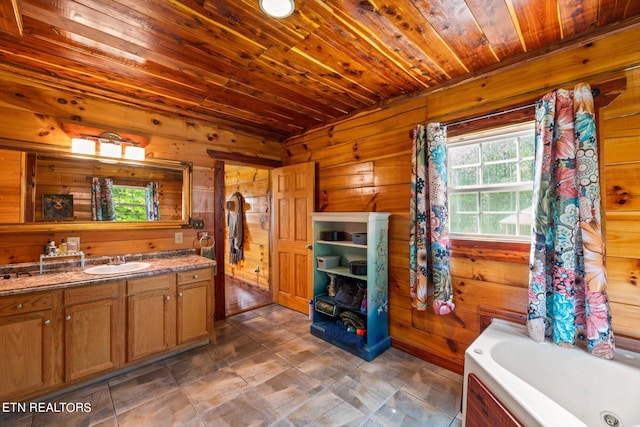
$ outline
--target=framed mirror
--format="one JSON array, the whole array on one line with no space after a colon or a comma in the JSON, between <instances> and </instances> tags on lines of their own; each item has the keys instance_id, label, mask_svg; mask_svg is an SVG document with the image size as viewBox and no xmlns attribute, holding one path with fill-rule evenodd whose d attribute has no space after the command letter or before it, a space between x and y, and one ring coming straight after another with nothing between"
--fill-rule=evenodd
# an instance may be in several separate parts
<instances>
[{"instance_id":1,"label":"framed mirror","mask_svg":"<svg viewBox=\"0 0 640 427\"><path fill-rule=\"evenodd\" d=\"M12 144L0 140L0 158L2 166L0 170L0 232L78 230L103 230L186 227L190 225L191 205L192 163L151 159L138 161L71 154L61 150L44 148L35 144Z\"/></svg>"}]
</instances>

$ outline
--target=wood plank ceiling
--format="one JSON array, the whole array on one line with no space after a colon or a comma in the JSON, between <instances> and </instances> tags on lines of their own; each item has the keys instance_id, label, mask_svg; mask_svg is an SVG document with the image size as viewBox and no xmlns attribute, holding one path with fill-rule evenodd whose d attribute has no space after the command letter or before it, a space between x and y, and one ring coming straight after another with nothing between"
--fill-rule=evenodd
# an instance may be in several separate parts
<instances>
[{"instance_id":1,"label":"wood plank ceiling","mask_svg":"<svg viewBox=\"0 0 640 427\"><path fill-rule=\"evenodd\" d=\"M266 17L255 0L0 0L0 68L58 87L92 93L117 102L124 101L162 112L200 119L222 127L279 140L363 110L374 108L396 97L431 90L523 60L603 32L639 24L640 0L369 0L296 0L296 9L293 15L280 20Z\"/></svg>"}]
</instances>

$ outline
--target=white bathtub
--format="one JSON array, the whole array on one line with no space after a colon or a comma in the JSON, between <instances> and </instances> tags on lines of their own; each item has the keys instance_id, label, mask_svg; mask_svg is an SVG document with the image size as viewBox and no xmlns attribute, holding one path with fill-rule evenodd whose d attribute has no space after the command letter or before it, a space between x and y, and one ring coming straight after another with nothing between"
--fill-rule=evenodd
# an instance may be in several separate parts
<instances>
[{"instance_id":1,"label":"white bathtub","mask_svg":"<svg viewBox=\"0 0 640 427\"><path fill-rule=\"evenodd\" d=\"M463 402L463 417L466 413L467 383L468 374L474 373L517 419L527 427L534 426L560 427L581 426L597 427L601 426L640 427L640 354L618 349L613 360L604 360L590 355L582 349L566 349L549 342L536 343L527 336L524 326L500 320L493 320L492 324L470 345L465 354Z\"/></svg>"}]
</instances>

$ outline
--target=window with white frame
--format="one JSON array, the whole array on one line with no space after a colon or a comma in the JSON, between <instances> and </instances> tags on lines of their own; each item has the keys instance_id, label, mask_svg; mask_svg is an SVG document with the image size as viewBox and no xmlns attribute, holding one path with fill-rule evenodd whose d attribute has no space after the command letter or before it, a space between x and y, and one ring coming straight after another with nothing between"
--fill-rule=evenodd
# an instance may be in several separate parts
<instances>
[{"instance_id":1,"label":"window with white frame","mask_svg":"<svg viewBox=\"0 0 640 427\"><path fill-rule=\"evenodd\" d=\"M532 189L534 152L534 122L513 126L509 126L448 139L448 167L449 181L448 188L451 237L488 238L496 240L527 240L531 234Z\"/></svg>"}]
</instances>

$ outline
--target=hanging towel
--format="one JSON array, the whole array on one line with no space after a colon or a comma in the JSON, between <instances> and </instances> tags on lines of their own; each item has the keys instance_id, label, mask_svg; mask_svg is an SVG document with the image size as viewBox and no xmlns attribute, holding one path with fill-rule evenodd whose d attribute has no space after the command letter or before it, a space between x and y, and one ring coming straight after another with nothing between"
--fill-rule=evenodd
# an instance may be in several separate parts
<instances>
[{"instance_id":1,"label":"hanging towel","mask_svg":"<svg viewBox=\"0 0 640 427\"><path fill-rule=\"evenodd\" d=\"M232 264L238 264L243 258L243 197L239 192L235 192L226 203L227 211L227 221L230 251L229 258L229 262Z\"/></svg>"},{"instance_id":2,"label":"hanging towel","mask_svg":"<svg viewBox=\"0 0 640 427\"><path fill-rule=\"evenodd\" d=\"M215 242L207 233L200 238L200 256L211 259L211 260L215 260ZM204 240L211 241L211 245L209 246L204 246L203 243Z\"/></svg>"}]
</instances>

